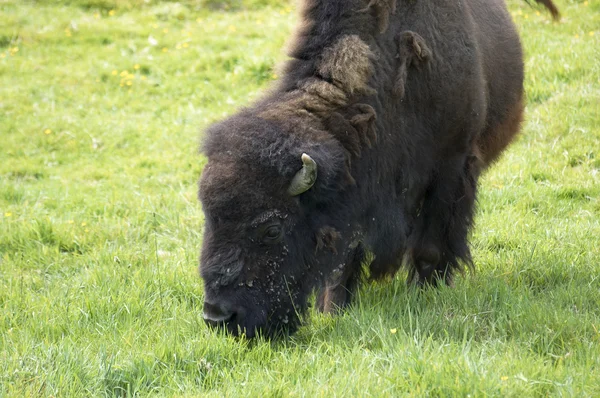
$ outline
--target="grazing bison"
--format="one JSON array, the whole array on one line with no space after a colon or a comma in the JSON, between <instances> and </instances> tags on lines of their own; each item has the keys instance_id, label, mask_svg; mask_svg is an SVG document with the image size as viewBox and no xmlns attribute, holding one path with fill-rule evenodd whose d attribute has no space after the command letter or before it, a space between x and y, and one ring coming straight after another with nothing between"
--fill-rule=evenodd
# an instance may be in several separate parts
<instances>
[{"instance_id":1,"label":"grazing bison","mask_svg":"<svg viewBox=\"0 0 600 398\"><path fill-rule=\"evenodd\" d=\"M259 331L269 336L282 329L295 330L312 291L318 289L317 308L328 313L348 305L366 269L371 280L394 274L406 261L410 280L418 284L450 283L455 272L472 263L467 238L472 222L478 175L493 162L518 132L523 110L523 60L518 35L502 0L306 0L298 32L282 77L277 87L258 103L209 128L202 148L209 161L202 173L199 195L206 218L200 270L205 286L204 318L208 324L223 326L232 333L253 336ZM550 0L536 0L549 8L555 17L559 14Z\"/></svg>"}]
</instances>

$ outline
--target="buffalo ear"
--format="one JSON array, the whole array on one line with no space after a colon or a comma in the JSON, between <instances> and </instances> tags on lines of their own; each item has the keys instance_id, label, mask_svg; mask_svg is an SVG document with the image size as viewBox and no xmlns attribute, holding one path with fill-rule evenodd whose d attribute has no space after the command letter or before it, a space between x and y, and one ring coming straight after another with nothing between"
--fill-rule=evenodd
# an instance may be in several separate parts
<instances>
[{"instance_id":1,"label":"buffalo ear","mask_svg":"<svg viewBox=\"0 0 600 398\"><path fill-rule=\"evenodd\" d=\"M310 156L303 152L301 159L303 164L302 168L298 171L294 177L293 177L287 192L292 196L296 196L301 194L309 190L313 186L316 181L317 177L317 164Z\"/></svg>"}]
</instances>

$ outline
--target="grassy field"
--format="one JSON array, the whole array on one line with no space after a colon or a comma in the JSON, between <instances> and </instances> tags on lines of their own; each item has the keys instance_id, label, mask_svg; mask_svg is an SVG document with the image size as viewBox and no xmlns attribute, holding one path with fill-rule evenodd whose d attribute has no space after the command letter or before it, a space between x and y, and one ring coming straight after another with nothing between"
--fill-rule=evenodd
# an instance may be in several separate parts
<instances>
[{"instance_id":1,"label":"grassy field","mask_svg":"<svg viewBox=\"0 0 600 398\"><path fill-rule=\"evenodd\" d=\"M102 396L125 395L190 396L532 396L600 396L600 0L557 2L563 14L562 23L551 23L548 15L516 0L509 2L527 53L527 118L521 137L483 180L472 245L478 271L458 279L455 287L417 293L405 287L403 275L386 284L365 286L356 305L338 318L315 314L289 341L240 341L206 329L201 318L202 285L196 270L204 218L196 198L197 184L205 159L196 152L202 128L254 99L276 76L275 64L284 59L283 46L297 18L289 1L182 1L178 3L136 0L0 1L0 396Z\"/></svg>"}]
</instances>

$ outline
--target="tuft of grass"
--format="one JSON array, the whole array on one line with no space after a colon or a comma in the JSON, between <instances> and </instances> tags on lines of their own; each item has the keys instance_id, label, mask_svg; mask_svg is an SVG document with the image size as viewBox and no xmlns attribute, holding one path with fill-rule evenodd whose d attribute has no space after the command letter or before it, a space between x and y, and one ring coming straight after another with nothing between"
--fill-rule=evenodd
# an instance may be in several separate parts
<instances>
[{"instance_id":1,"label":"tuft of grass","mask_svg":"<svg viewBox=\"0 0 600 398\"><path fill-rule=\"evenodd\" d=\"M477 272L458 279L455 287L421 291L406 288L403 274L388 283L364 286L354 307L336 318L311 312L308 322L290 340L273 342L237 340L206 328L201 318L202 286L196 271L204 218L196 199L197 181L206 160L197 153L198 131L251 101L275 78L275 65L285 58L281 50L296 21L292 3L284 0L177 1L100 0L30 1L6 0L0 4L0 255L0 396L284 396L449 396L600 396L600 244L600 159L598 152L600 117L600 1L558 1L564 19L559 23L520 0L510 0L510 10L519 27L526 54L527 115L520 138L482 180L472 243Z\"/></svg>"}]
</instances>

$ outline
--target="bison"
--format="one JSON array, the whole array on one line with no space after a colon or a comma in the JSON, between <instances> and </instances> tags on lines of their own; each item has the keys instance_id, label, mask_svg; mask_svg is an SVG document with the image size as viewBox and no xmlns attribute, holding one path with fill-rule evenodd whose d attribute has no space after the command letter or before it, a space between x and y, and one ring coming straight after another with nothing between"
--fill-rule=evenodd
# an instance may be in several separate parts
<instances>
[{"instance_id":1,"label":"bison","mask_svg":"<svg viewBox=\"0 0 600 398\"><path fill-rule=\"evenodd\" d=\"M259 333L269 336L296 329L312 293L316 291L316 307L323 312L333 312L349 304L362 279L377 280L394 274L404 263L408 267L409 281L418 285L451 284L453 275L472 264L467 237L472 225L478 178L483 169L493 163L518 132L523 112L523 56L518 36L503 0L304 0L301 24L295 35L290 55L277 86L258 102L210 128L206 131L202 150L209 160L201 175L199 194L205 216L200 268L205 294L203 317L208 324L251 337ZM548 8L555 17L559 15L551 0L536 0Z\"/></svg>"}]
</instances>

